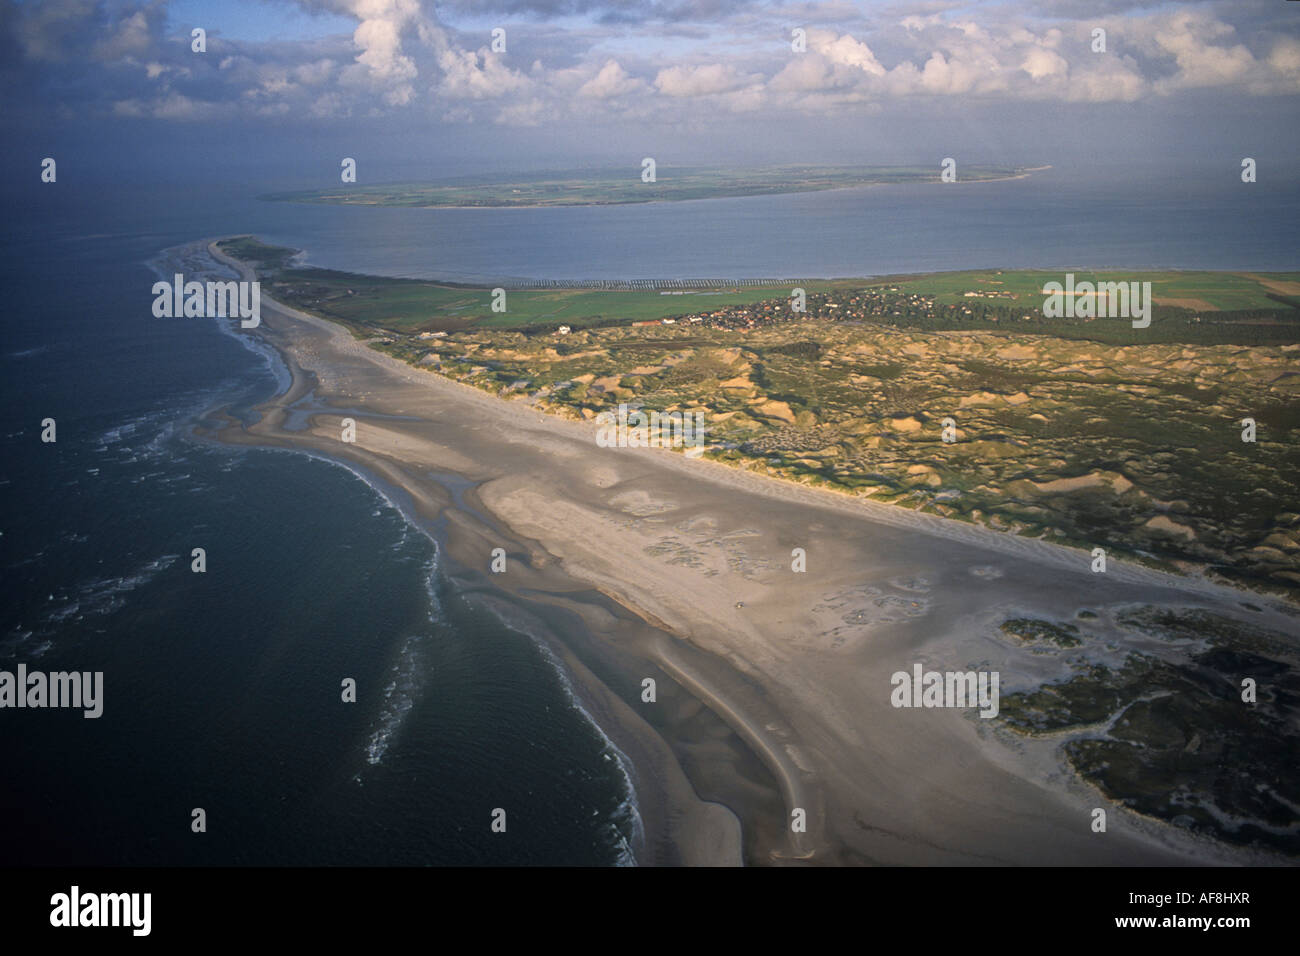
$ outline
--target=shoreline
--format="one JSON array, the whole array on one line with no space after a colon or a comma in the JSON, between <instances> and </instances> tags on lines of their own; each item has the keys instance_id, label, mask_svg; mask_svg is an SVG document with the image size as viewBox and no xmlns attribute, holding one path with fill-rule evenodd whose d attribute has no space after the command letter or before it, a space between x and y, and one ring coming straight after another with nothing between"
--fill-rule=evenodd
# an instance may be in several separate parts
<instances>
[{"instance_id":1,"label":"shoreline","mask_svg":"<svg viewBox=\"0 0 1300 956\"><path fill-rule=\"evenodd\" d=\"M572 696L577 707L616 751L624 755L633 790L628 796L641 819L643 846L634 854L638 863L707 866L741 866L740 820L725 805L699 800L670 749L654 730L589 669L574 649L556 635L565 629L556 614L517 593L509 594L515 606L507 605L496 595L483 600L482 588L509 591L465 563L467 543L434 533L431 520L450 502L432 502L399 476L366 461L331 453L331 449L262 434L252 439L240 422L228 418L229 424L209 437L230 445L292 451L345 467L397 507L418 532L432 536L439 553L439 574L463 591L471 604L485 605L505 627L538 643L557 669L556 677ZM264 416L275 416L281 424L288 417L288 406L297 404L315 388L312 374L304 370L282 346L268 341L290 374L289 385L253 408ZM395 501L391 493L395 488L408 502ZM243 265L232 259L224 263L238 269ZM573 614L572 605L560 613Z\"/></svg>"},{"instance_id":2,"label":"shoreline","mask_svg":"<svg viewBox=\"0 0 1300 956\"><path fill-rule=\"evenodd\" d=\"M1157 821L1137 821L1116 851L1074 841L1051 826L1009 848L961 823L963 801L947 767L908 754L891 732L867 733L873 721L891 718L874 693L858 704L863 685L838 651L802 634L827 634L828 615L771 601L762 580L779 577L769 559L734 555L737 540L763 535L748 527L756 497L813 543L834 584L846 583L845 569L863 565L881 574L944 565L956 549L1021 566L1056 568L1054 590L1097 592L1097 581L1079 587L1081 552L762 476L653 449L630 449L613 458L596 450L585 425L558 419L413 367L367 348L342 327L264 299L276 321L262 333L295 371L295 386L260 407L265 419L239 435L226 428L219 437L237 443L312 448L328 457L358 458L437 510L439 496L410 471L412 462L430 462L475 482L475 497L523 550L527 574L491 584L520 600L549 588L552 601L575 581L601 592L641 620L644 632L625 643L675 677L763 758L785 805L807 810L808 832L793 834L781 819L746 820L747 851L774 860L809 858L831 862L1044 862L1061 840L1073 850L1072 862L1202 863L1207 853ZM906 727L961 761L976 758L984 783L1002 788L1015 779L1018 803L1050 816L1087 794L1046 793L1041 784L1006 774L1004 754L980 755L985 746L966 721L928 714ZM665 511L660 485L699 499L674 538L706 529L691 558L713 560L705 573L644 557L665 544L639 527ZM1251 593L1117 563L1107 582L1131 593L1156 589L1185 601L1191 594L1220 602ZM449 436L366 418L365 411L404 415L415 402L458 417L446 430L465 434ZM899 802L915 775L943 778L939 801L955 818L918 820L927 810ZM830 517L912 553L884 566L829 527ZM283 430L290 396L307 386L297 373L314 374L319 405L302 433ZM549 463L534 481L492 466L489 444L512 461L522 445ZM934 638L893 621L868 636L895 651L926 648ZM670 836L679 849L726 829L707 809ZM854 770L836 766L855 742L888 766L889 787L869 787L880 766L858 754ZM621 642L627 623L614 630L589 606L578 609L595 640ZM358 419L358 448L339 447L336 424L346 414ZM857 667L889 671L891 657L853 654ZM632 555L643 575L635 580L609 573ZM461 540L457 560L482 567L481 554ZM252 269L207 246L213 257L249 277ZM948 607L947 636L970 615ZM801 591L813 599L829 585L804 578ZM837 700L825 705L823 680L839 684ZM1010 822L1018 814L984 804L983 811ZM1220 846L1207 855L1227 860L1243 854ZM710 528L728 527L721 544L707 540ZM787 526L783 548L800 539ZM641 772L648 758L628 754ZM860 636L849 648L857 653L866 642Z\"/></svg>"}]
</instances>

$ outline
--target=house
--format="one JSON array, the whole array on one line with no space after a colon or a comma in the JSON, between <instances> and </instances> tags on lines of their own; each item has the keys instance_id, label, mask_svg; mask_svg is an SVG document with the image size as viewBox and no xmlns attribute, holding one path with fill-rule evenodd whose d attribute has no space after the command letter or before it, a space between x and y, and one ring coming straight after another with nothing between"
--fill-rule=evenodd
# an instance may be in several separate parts
<instances>
[{"instance_id":1,"label":"house","mask_svg":"<svg viewBox=\"0 0 1300 956\"><path fill-rule=\"evenodd\" d=\"M557 330L557 334L561 335L565 335L570 334L571 330L570 326L566 325L560 325Z\"/></svg>"}]
</instances>

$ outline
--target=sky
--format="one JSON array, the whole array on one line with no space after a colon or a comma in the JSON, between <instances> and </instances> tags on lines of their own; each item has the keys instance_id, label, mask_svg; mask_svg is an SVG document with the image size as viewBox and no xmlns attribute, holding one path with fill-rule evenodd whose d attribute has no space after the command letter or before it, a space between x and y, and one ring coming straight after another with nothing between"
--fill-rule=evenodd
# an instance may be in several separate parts
<instances>
[{"instance_id":1,"label":"sky","mask_svg":"<svg viewBox=\"0 0 1300 956\"><path fill-rule=\"evenodd\" d=\"M1278 174L1300 173L1300 2L1273 0L1159 3L1124 0L793 2L763 0L268 0L0 0L0 82L7 132L0 160L7 174L55 152L102 175L164 176L203 166L215 176L337 181L340 158L355 157L361 181L379 182L475 172L631 165L651 156L660 165L935 163L950 155L968 163L1136 168L1176 175L1179 167L1233 168L1247 155ZM205 30L205 50L194 49L194 29Z\"/></svg>"}]
</instances>

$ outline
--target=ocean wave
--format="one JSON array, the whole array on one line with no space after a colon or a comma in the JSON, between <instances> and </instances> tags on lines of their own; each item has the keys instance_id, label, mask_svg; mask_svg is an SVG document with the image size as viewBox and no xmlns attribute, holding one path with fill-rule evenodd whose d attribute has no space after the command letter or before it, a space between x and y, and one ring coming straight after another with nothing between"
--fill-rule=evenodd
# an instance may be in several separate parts
<instances>
[{"instance_id":1,"label":"ocean wave","mask_svg":"<svg viewBox=\"0 0 1300 956\"><path fill-rule=\"evenodd\" d=\"M424 528L415 512L392 493L391 487L374 478L349 461L332 457L320 452L298 448L255 447L231 449L237 455L251 452L258 453L286 454L297 457L306 457L343 470L362 483L382 501L381 507L372 512L372 517L383 515L386 509L402 519L400 526L401 539L393 545L394 552L403 548L409 543L411 533L419 535L421 539L432 545L433 553L426 567L426 591L429 597L434 623L443 621L443 609L435 587L438 562L438 543L432 534Z\"/></svg>"},{"instance_id":2,"label":"ocean wave","mask_svg":"<svg viewBox=\"0 0 1300 956\"><path fill-rule=\"evenodd\" d=\"M495 618L504 626L528 639L539 649L555 675L569 705L579 713L603 741L602 753L618 768L624 796L610 816L611 842L618 852L618 865L637 865L634 847L644 846L644 826L636 796L635 768L630 760L605 732L578 696L563 665L544 640L521 621L510 619L496 608L490 608ZM381 762L392 740L416 702L421 686L416 665L422 635L412 635L405 640L384 693L385 706L365 748L367 763L373 766ZM265 452L308 457L345 470L363 483L403 519L404 534L409 530L421 535L434 547L425 578L431 625L445 622L445 613L437 592L438 562L438 542L414 514L396 500L387 487L351 463L318 452L297 448L241 448L240 453ZM356 774L352 780L362 785L362 774ZM631 838L624 832L625 826L631 833Z\"/></svg>"},{"instance_id":3,"label":"ocean wave","mask_svg":"<svg viewBox=\"0 0 1300 956\"><path fill-rule=\"evenodd\" d=\"M26 358L42 354L49 351L50 347L46 345L43 345L24 350L12 352L6 354L6 358Z\"/></svg>"},{"instance_id":4,"label":"ocean wave","mask_svg":"<svg viewBox=\"0 0 1300 956\"><path fill-rule=\"evenodd\" d=\"M636 796L635 771L630 759L612 740L581 701L563 665L543 639L527 631L507 625L530 639L541 651L556 675L570 705L580 713L603 741L602 757L618 769L623 789L623 798L613 812L608 822L617 838L619 857L616 863L620 866L637 866L634 847L644 846L644 826ZM625 821L631 832L630 841L621 824Z\"/></svg>"},{"instance_id":5,"label":"ocean wave","mask_svg":"<svg viewBox=\"0 0 1300 956\"><path fill-rule=\"evenodd\" d=\"M602 753L618 767L624 796L608 822L617 838L610 841L618 851L618 865L637 865L634 847L644 847L644 826L636 796L635 768L630 760L603 729L578 696L561 661L556 657L546 641L532 630L519 614L508 615L489 605L490 611L500 624L531 641L540 651L555 675L568 703L586 720L603 742ZM377 765L387 751L391 740L414 705L420 685L405 678L416 673L404 667L413 661L418 643L415 637L407 639L385 691L385 709L366 746L367 763ZM437 593L438 545L436 538L418 521L417 517L394 498L385 486L351 463L316 452L297 448L259 448L246 451L262 451L309 457L343 469L361 481L404 519L404 526L427 539L434 548L425 578L432 625L445 622L445 614ZM359 773L353 778L359 785L363 781ZM631 832L631 840L624 832L624 823Z\"/></svg>"},{"instance_id":6,"label":"ocean wave","mask_svg":"<svg viewBox=\"0 0 1300 956\"><path fill-rule=\"evenodd\" d=\"M384 693L384 703L378 726L372 733L366 748L367 763L375 765L381 762L395 733L399 730L416 701L421 685L423 655L419 653L419 646L424 635L410 635L404 640Z\"/></svg>"},{"instance_id":7,"label":"ocean wave","mask_svg":"<svg viewBox=\"0 0 1300 956\"><path fill-rule=\"evenodd\" d=\"M644 846L644 826L636 796L635 768L631 761L604 730L587 708L576 690L562 661L557 657L544 637L533 630L523 612L513 607L506 612L496 600L479 602L505 627L530 641L539 651L553 672L568 704L582 716L602 740L602 758L618 768L623 790L623 798L607 822L618 839L613 841L619 852L618 866L637 866L634 848ZM631 830L631 840L624 831L623 822Z\"/></svg>"},{"instance_id":8,"label":"ocean wave","mask_svg":"<svg viewBox=\"0 0 1300 956\"><path fill-rule=\"evenodd\" d=\"M203 414L213 408L213 395L232 394L247 383L237 377L230 377L213 386L183 392L170 399L166 407L154 408L106 430L96 438L95 453L102 454L113 452L112 463L128 465L168 465L191 464L186 452L198 446L177 443L174 439L188 436L189 430ZM173 484L191 480L192 474L176 474L164 470L131 476L128 480L132 484L151 482Z\"/></svg>"},{"instance_id":9,"label":"ocean wave","mask_svg":"<svg viewBox=\"0 0 1300 956\"><path fill-rule=\"evenodd\" d=\"M141 565L132 572L121 576L97 579L78 586L75 590L75 596L46 615L42 624L47 628L57 628L67 623L78 623L90 617L102 617L116 612L126 605L128 597L131 593L154 579L157 575L171 566L181 556L173 554L162 556Z\"/></svg>"},{"instance_id":10,"label":"ocean wave","mask_svg":"<svg viewBox=\"0 0 1300 956\"><path fill-rule=\"evenodd\" d=\"M423 639L429 635L419 634L408 637L403 643L384 694L384 709L366 747L367 762L372 766L380 763L394 735L401 727L423 688L424 666ZM436 549L425 566L426 595L428 600L428 621L431 630L444 621L443 610L437 592L437 578L438 564ZM403 541L406 534L404 522Z\"/></svg>"},{"instance_id":11,"label":"ocean wave","mask_svg":"<svg viewBox=\"0 0 1300 956\"><path fill-rule=\"evenodd\" d=\"M122 441L142 425L142 419L135 419L109 429L99 436L97 440L102 448L106 449L110 446Z\"/></svg>"},{"instance_id":12,"label":"ocean wave","mask_svg":"<svg viewBox=\"0 0 1300 956\"><path fill-rule=\"evenodd\" d=\"M19 629L12 632L0 640L0 657L14 659L18 658L20 650L24 659L29 661L39 659L54 645L50 639L43 639L33 645L23 650L25 646L31 643L35 632L28 630L24 631Z\"/></svg>"}]
</instances>

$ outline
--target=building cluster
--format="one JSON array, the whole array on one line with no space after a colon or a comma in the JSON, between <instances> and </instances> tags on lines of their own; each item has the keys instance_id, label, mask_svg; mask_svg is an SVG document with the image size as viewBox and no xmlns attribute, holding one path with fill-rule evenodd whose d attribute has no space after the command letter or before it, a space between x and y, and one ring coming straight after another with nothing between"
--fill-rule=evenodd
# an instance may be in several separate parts
<instances>
[{"instance_id":1,"label":"building cluster","mask_svg":"<svg viewBox=\"0 0 1300 956\"><path fill-rule=\"evenodd\" d=\"M936 302L935 296L901 291L896 287L876 287L862 290L807 294L804 312L795 311L793 298L768 299L754 304L721 307L698 314L682 321L701 322L708 327L727 330L747 330L790 321L824 320L829 321L888 321L893 318L974 318L987 316L986 310L977 304L942 305Z\"/></svg>"}]
</instances>

